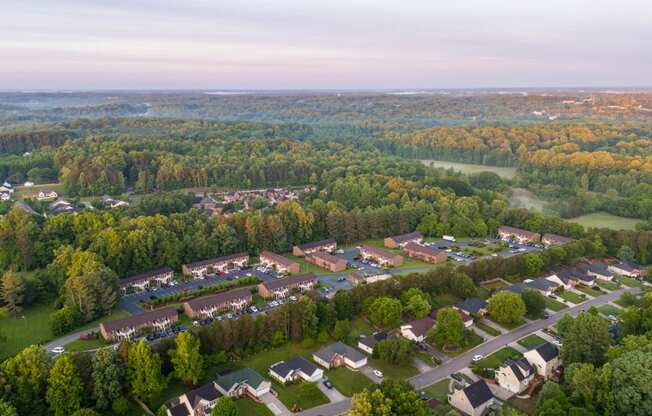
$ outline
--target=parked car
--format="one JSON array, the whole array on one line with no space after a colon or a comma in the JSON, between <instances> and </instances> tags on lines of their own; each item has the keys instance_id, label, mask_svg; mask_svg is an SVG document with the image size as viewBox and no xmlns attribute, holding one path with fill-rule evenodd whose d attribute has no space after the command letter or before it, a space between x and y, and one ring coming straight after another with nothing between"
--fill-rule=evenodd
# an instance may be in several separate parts
<instances>
[{"instance_id":1,"label":"parked car","mask_svg":"<svg viewBox=\"0 0 652 416\"><path fill-rule=\"evenodd\" d=\"M290 301L294 301L293 302L297 300L297 297L293 295L289 297Z\"/></svg>"},{"instance_id":2,"label":"parked car","mask_svg":"<svg viewBox=\"0 0 652 416\"><path fill-rule=\"evenodd\" d=\"M477 354L473 356L472 359L473 362L477 362L483 359L484 358L483 355L479 354Z\"/></svg>"},{"instance_id":3,"label":"parked car","mask_svg":"<svg viewBox=\"0 0 652 416\"><path fill-rule=\"evenodd\" d=\"M65 348L62 346L57 346L49 350L52 352L50 353L57 354L55 355L61 354L65 352Z\"/></svg>"},{"instance_id":4,"label":"parked car","mask_svg":"<svg viewBox=\"0 0 652 416\"><path fill-rule=\"evenodd\" d=\"M383 373L381 371L377 370L373 370L373 374L377 377L381 379L384 377Z\"/></svg>"},{"instance_id":5,"label":"parked car","mask_svg":"<svg viewBox=\"0 0 652 416\"><path fill-rule=\"evenodd\" d=\"M340 282L342 282L346 280L346 277L342 276L338 277L337 281Z\"/></svg>"},{"instance_id":6,"label":"parked car","mask_svg":"<svg viewBox=\"0 0 652 416\"><path fill-rule=\"evenodd\" d=\"M325 378L324 377L323 382L324 386L329 389L332 389L333 387L332 383L327 379Z\"/></svg>"}]
</instances>

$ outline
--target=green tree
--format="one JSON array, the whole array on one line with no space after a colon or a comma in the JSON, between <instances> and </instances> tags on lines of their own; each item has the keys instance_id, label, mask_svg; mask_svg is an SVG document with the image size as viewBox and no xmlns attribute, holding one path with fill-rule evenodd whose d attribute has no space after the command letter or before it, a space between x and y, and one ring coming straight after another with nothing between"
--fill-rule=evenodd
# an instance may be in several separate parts
<instances>
[{"instance_id":1,"label":"green tree","mask_svg":"<svg viewBox=\"0 0 652 416\"><path fill-rule=\"evenodd\" d=\"M5 303L7 308L13 313L20 311L24 302L25 298L26 287L23 278L14 272L10 271L4 273L2 280L2 298Z\"/></svg>"},{"instance_id":2,"label":"green tree","mask_svg":"<svg viewBox=\"0 0 652 416\"><path fill-rule=\"evenodd\" d=\"M203 358L200 352L200 341L188 331L179 333L176 338L176 348L169 351L174 370L175 377L187 384L191 384L196 385L201 378L204 370L203 365Z\"/></svg>"},{"instance_id":3,"label":"green tree","mask_svg":"<svg viewBox=\"0 0 652 416\"><path fill-rule=\"evenodd\" d=\"M383 393L385 397L391 401L392 411L392 415L413 416L425 416L427 413L423 401L418 399L418 395L412 386L407 381L401 380L385 380L380 384L380 389Z\"/></svg>"},{"instance_id":4,"label":"green tree","mask_svg":"<svg viewBox=\"0 0 652 416\"><path fill-rule=\"evenodd\" d=\"M100 416L95 410L88 408L83 408L76 411L69 416Z\"/></svg>"},{"instance_id":5,"label":"green tree","mask_svg":"<svg viewBox=\"0 0 652 416\"><path fill-rule=\"evenodd\" d=\"M93 394L96 401L96 407L103 410L107 409L117 400L122 397L123 387L125 372L122 361L120 360L115 352L109 349L99 349L93 356L92 366Z\"/></svg>"},{"instance_id":6,"label":"green tree","mask_svg":"<svg viewBox=\"0 0 652 416\"><path fill-rule=\"evenodd\" d=\"M634 261L635 259L635 253L633 249L628 245L622 245L619 249L617 253L617 257L621 260L626 261Z\"/></svg>"},{"instance_id":7,"label":"green tree","mask_svg":"<svg viewBox=\"0 0 652 416\"><path fill-rule=\"evenodd\" d=\"M46 407L43 399L46 395L46 391L50 368L50 358L43 347L32 346L23 350L15 356L4 361L0 367L0 371L4 377L6 389L12 392L12 402L20 414L29 415L33 414L38 415L46 414Z\"/></svg>"},{"instance_id":8,"label":"green tree","mask_svg":"<svg viewBox=\"0 0 652 416\"><path fill-rule=\"evenodd\" d=\"M0 400L0 416L18 416L18 414L14 406L10 403L6 401L2 400Z\"/></svg>"},{"instance_id":9,"label":"green tree","mask_svg":"<svg viewBox=\"0 0 652 416\"><path fill-rule=\"evenodd\" d=\"M414 344L410 341L401 337L389 338L376 343L373 348L372 357L376 358L391 364L400 365L409 363L412 357L412 354L414 350Z\"/></svg>"},{"instance_id":10,"label":"green tree","mask_svg":"<svg viewBox=\"0 0 652 416\"><path fill-rule=\"evenodd\" d=\"M632 351L621 356L606 366L604 371L608 372L609 386L610 390L613 395L613 401L615 408L615 414L620 415L629 415L640 416L652 414L652 396L650 393L650 386L652 382L652 353L648 352Z\"/></svg>"},{"instance_id":11,"label":"green tree","mask_svg":"<svg viewBox=\"0 0 652 416\"><path fill-rule=\"evenodd\" d=\"M433 341L435 344L444 348L457 347L461 345L464 339L464 323L459 313L454 308L442 308L437 313L437 324L428 335L429 340Z\"/></svg>"},{"instance_id":12,"label":"green tree","mask_svg":"<svg viewBox=\"0 0 652 416\"><path fill-rule=\"evenodd\" d=\"M143 340L129 348L128 367L128 377L130 384L130 390L134 395L142 400L148 401L163 390L166 385L165 380L161 372L161 360L159 355L151 350L150 346Z\"/></svg>"},{"instance_id":13,"label":"green tree","mask_svg":"<svg viewBox=\"0 0 652 416\"><path fill-rule=\"evenodd\" d=\"M572 322L562 336L563 344L561 351L561 356L565 365L579 362L590 363L596 365L601 365L605 360L607 351L611 341L611 337L608 331L608 324L604 319L590 313L580 313Z\"/></svg>"},{"instance_id":14,"label":"green tree","mask_svg":"<svg viewBox=\"0 0 652 416\"><path fill-rule=\"evenodd\" d=\"M50 409L55 416L68 416L80 409L82 396L84 389L81 381L77 375L76 369L68 355L61 355L56 360L50 372L46 396L46 400L49 405Z\"/></svg>"},{"instance_id":15,"label":"green tree","mask_svg":"<svg viewBox=\"0 0 652 416\"><path fill-rule=\"evenodd\" d=\"M352 400L351 411L350 409L351 416L392 416L392 405L391 400L385 397L381 390L377 389L370 393L367 389L353 395Z\"/></svg>"},{"instance_id":16,"label":"green tree","mask_svg":"<svg viewBox=\"0 0 652 416\"><path fill-rule=\"evenodd\" d=\"M524 302L520 295L506 291L502 291L493 295L488 302L488 314L499 323L504 324L513 324L521 322L526 312L526 307Z\"/></svg>"},{"instance_id":17,"label":"green tree","mask_svg":"<svg viewBox=\"0 0 652 416\"><path fill-rule=\"evenodd\" d=\"M129 402L127 398L123 396L121 396L114 400L111 406L111 408L114 414L119 415L126 415L129 409Z\"/></svg>"},{"instance_id":18,"label":"green tree","mask_svg":"<svg viewBox=\"0 0 652 416\"><path fill-rule=\"evenodd\" d=\"M218 399L214 408L211 413L212 416L239 416L239 412L234 401L231 397L227 396L223 396Z\"/></svg>"},{"instance_id":19,"label":"green tree","mask_svg":"<svg viewBox=\"0 0 652 416\"><path fill-rule=\"evenodd\" d=\"M402 306L400 300L386 297L380 297L371 302L369 309L369 314L370 318L376 325L380 325L386 328L393 328L398 326L401 322Z\"/></svg>"},{"instance_id":20,"label":"green tree","mask_svg":"<svg viewBox=\"0 0 652 416\"><path fill-rule=\"evenodd\" d=\"M531 277L535 277L542 271L545 264L543 257L538 253L529 253L525 256L526 270L527 276Z\"/></svg>"},{"instance_id":21,"label":"green tree","mask_svg":"<svg viewBox=\"0 0 652 416\"><path fill-rule=\"evenodd\" d=\"M521 294L522 299L525 305L527 314L528 316L536 318L541 316L544 311L546 307L546 300L543 294L537 290L529 288L525 288Z\"/></svg>"},{"instance_id":22,"label":"green tree","mask_svg":"<svg viewBox=\"0 0 652 416\"><path fill-rule=\"evenodd\" d=\"M349 320L338 320L335 324L333 331L333 337L339 341L343 341L347 340L351 330Z\"/></svg>"},{"instance_id":23,"label":"green tree","mask_svg":"<svg viewBox=\"0 0 652 416\"><path fill-rule=\"evenodd\" d=\"M411 313L416 319L421 319L427 316L430 312L432 308L425 294L414 294L404 302L406 312Z\"/></svg>"}]
</instances>

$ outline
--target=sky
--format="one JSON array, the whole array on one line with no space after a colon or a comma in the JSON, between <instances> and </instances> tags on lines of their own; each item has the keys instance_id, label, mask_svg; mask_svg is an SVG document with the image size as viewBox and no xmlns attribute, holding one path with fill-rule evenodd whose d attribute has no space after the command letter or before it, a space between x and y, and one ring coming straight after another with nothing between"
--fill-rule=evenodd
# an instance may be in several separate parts
<instances>
[{"instance_id":1,"label":"sky","mask_svg":"<svg viewBox=\"0 0 652 416\"><path fill-rule=\"evenodd\" d=\"M208 90L303 89L388 89L631 86L652 86L652 6L648 0L269 0L1 0L0 5L0 89L204 89Z\"/></svg>"}]
</instances>

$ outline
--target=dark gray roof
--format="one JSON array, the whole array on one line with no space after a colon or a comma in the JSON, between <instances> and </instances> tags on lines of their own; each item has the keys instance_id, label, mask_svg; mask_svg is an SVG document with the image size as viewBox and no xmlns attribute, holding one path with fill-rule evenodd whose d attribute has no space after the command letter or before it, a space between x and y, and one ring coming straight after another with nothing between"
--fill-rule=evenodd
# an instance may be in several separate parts
<instances>
[{"instance_id":1,"label":"dark gray roof","mask_svg":"<svg viewBox=\"0 0 652 416\"><path fill-rule=\"evenodd\" d=\"M312 281L317 281L316 275L312 274L306 274L304 275L292 276L263 283L268 290L272 290L281 288L292 285L297 285L305 282Z\"/></svg>"},{"instance_id":2,"label":"dark gray roof","mask_svg":"<svg viewBox=\"0 0 652 416\"><path fill-rule=\"evenodd\" d=\"M632 262L624 261L619 261L615 266L619 268L620 269L631 272L641 269L641 266L636 263Z\"/></svg>"},{"instance_id":3,"label":"dark gray roof","mask_svg":"<svg viewBox=\"0 0 652 416\"><path fill-rule=\"evenodd\" d=\"M241 288L233 290L219 293L214 295L193 299L186 302L192 309L196 311L206 307L218 306L230 301L244 298L248 299L252 298L251 290L248 288Z\"/></svg>"},{"instance_id":4,"label":"dark gray roof","mask_svg":"<svg viewBox=\"0 0 652 416\"><path fill-rule=\"evenodd\" d=\"M419 232L410 232L412 233L408 233L400 235L389 237L397 243L402 243L408 241L422 239L423 235Z\"/></svg>"},{"instance_id":5,"label":"dark gray roof","mask_svg":"<svg viewBox=\"0 0 652 416\"><path fill-rule=\"evenodd\" d=\"M189 268L215 264L220 263L227 262L231 260L239 259L243 257L248 257L248 254L243 252L244 253L239 253L221 257L212 259L195 262L187 264L185 265Z\"/></svg>"},{"instance_id":6,"label":"dark gray roof","mask_svg":"<svg viewBox=\"0 0 652 416\"><path fill-rule=\"evenodd\" d=\"M417 320L408 323L411 327L411 332L416 336L423 336L437 323L433 319L429 318L425 318Z\"/></svg>"},{"instance_id":7,"label":"dark gray roof","mask_svg":"<svg viewBox=\"0 0 652 416\"><path fill-rule=\"evenodd\" d=\"M221 395L212 382L200 387L196 389L189 391L185 394L190 402L194 409L197 407L201 400L209 401L213 401L219 398Z\"/></svg>"},{"instance_id":8,"label":"dark gray roof","mask_svg":"<svg viewBox=\"0 0 652 416\"><path fill-rule=\"evenodd\" d=\"M556 288L558 285L544 278L538 278L526 283L526 287L528 287L537 289L542 290L548 290L552 288Z\"/></svg>"},{"instance_id":9,"label":"dark gray roof","mask_svg":"<svg viewBox=\"0 0 652 416\"><path fill-rule=\"evenodd\" d=\"M477 314L481 309L486 309L488 304L485 300L475 297L471 298L468 298L461 302L455 305L459 309L460 309L469 313L473 313Z\"/></svg>"},{"instance_id":10,"label":"dark gray roof","mask_svg":"<svg viewBox=\"0 0 652 416\"><path fill-rule=\"evenodd\" d=\"M384 332L377 332L371 335L361 335L359 338L359 342L366 346L370 348L373 348L375 344L383 340L387 339L387 334Z\"/></svg>"},{"instance_id":11,"label":"dark gray roof","mask_svg":"<svg viewBox=\"0 0 652 416\"><path fill-rule=\"evenodd\" d=\"M585 268L587 269L586 270L600 275L610 277L608 276L613 276L613 272L609 270L607 265L602 263L594 263Z\"/></svg>"},{"instance_id":12,"label":"dark gray roof","mask_svg":"<svg viewBox=\"0 0 652 416\"><path fill-rule=\"evenodd\" d=\"M317 366L312 363L303 357L297 356L289 360L284 362L277 363L269 368L282 377L286 377L291 371L295 371L300 370L307 375L311 375L317 370Z\"/></svg>"},{"instance_id":13,"label":"dark gray roof","mask_svg":"<svg viewBox=\"0 0 652 416\"><path fill-rule=\"evenodd\" d=\"M190 413L187 408L185 404L186 403L182 403L172 407L169 409L171 416L190 416Z\"/></svg>"},{"instance_id":14,"label":"dark gray roof","mask_svg":"<svg viewBox=\"0 0 652 416\"><path fill-rule=\"evenodd\" d=\"M532 368L528 361L523 358L516 361L512 360L507 360L504 365L510 367L518 380L521 381L523 380L531 374L532 374Z\"/></svg>"},{"instance_id":15,"label":"dark gray roof","mask_svg":"<svg viewBox=\"0 0 652 416\"><path fill-rule=\"evenodd\" d=\"M124 278L120 280L120 286L126 286L132 283L158 276L173 272L173 269L169 267L165 267L163 268L128 277Z\"/></svg>"},{"instance_id":16,"label":"dark gray roof","mask_svg":"<svg viewBox=\"0 0 652 416\"><path fill-rule=\"evenodd\" d=\"M334 239L328 239L324 240L312 242L311 242L300 245L299 246L300 249L305 250L329 245L336 244L336 240Z\"/></svg>"},{"instance_id":17,"label":"dark gray roof","mask_svg":"<svg viewBox=\"0 0 652 416\"><path fill-rule=\"evenodd\" d=\"M109 322L104 322L101 324L107 332L111 333L111 332L127 328L139 326L166 318L174 318L178 317L178 313L175 307L167 307L165 308L157 309L150 312L147 312L135 315L122 319Z\"/></svg>"},{"instance_id":18,"label":"dark gray roof","mask_svg":"<svg viewBox=\"0 0 652 416\"><path fill-rule=\"evenodd\" d=\"M465 388L463 391L467 397L474 409L480 406L490 400L494 397L485 381L484 380L480 380Z\"/></svg>"},{"instance_id":19,"label":"dark gray roof","mask_svg":"<svg viewBox=\"0 0 652 416\"><path fill-rule=\"evenodd\" d=\"M265 380L261 375L251 368L245 368L240 370L221 375L217 377L216 383L226 391L228 391L235 385L245 383L256 390Z\"/></svg>"},{"instance_id":20,"label":"dark gray roof","mask_svg":"<svg viewBox=\"0 0 652 416\"><path fill-rule=\"evenodd\" d=\"M541 357L547 362L552 360L557 357L558 357L559 353L558 349L552 344L547 342L535 348L534 348Z\"/></svg>"},{"instance_id":21,"label":"dark gray roof","mask_svg":"<svg viewBox=\"0 0 652 416\"><path fill-rule=\"evenodd\" d=\"M315 355L325 361L330 362L335 355L340 355L346 357L352 361L357 362L366 358L362 353L355 349L341 342L336 342L336 343L325 346L315 353Z\"/></svg>"}]
</instances>

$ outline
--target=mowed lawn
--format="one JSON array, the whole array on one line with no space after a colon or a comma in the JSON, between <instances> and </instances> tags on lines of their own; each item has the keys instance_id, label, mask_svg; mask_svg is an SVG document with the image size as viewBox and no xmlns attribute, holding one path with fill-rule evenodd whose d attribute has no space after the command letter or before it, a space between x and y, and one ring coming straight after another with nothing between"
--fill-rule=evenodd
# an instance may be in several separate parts
<instances>
[{"instance_id":1,"label":"mowed lawn","mask_svg":"<svg viewBox=\"0 0 652 416\"><path fill-rule=\"evenodd\" d=\"M586 298L574 292L567 290L559 292L556 294L563 299L572 303L577 304L584 302Z\"/></svg>"},{"instance_id":2,"label":"mowed lawn","mask_svg":"<svg viewBox=\"0 0 652 416\"><path fill-rule=\"evenodd\" d=\"M528 349L531 349L535 347L544 343L545 343L545 340L539 336L535 334L532 334L517 341L519 342L517 343Z\"/></svg>"},{"instance_id":3,"label":"mowed lawn","mask_svg":"<svg viewBox=\"0 0 652 416\"><path fill-rule=\"evenodd\" d=\"M618 280L623 284L630 287L643 288L646 286L638 280L622 276L618 276Z\"/></svg>"},{"instance_id":4,"label":"mowed lawn","mask_svg":"<svg viewBox=\"0 0 652 416\"><path fill-rule=\"evenodd\" d=\"M238 414L242 415L253 416L273 416L273 414L265 405L256 403L249 399L239 399L235 401L235 403L238 410Z\"/></svg>"},{"instance_id":5,"label":"mowed lawn","mask_svg":"<svg viewBox=\"0 0 652 416\"><path fill-rule=\"evenodd\" d=\"M607 304L599 307L598 310L607 316L612 315L616 317L618 317L623 311L623 310L619 308L612 305Z\"/></svg>"},{"instance_id":6,"label":"mowed lawn","mask_svg":"<svg viewBox=\"0 0 652 416\"><path fill-rule=\"evenodd\" d=\"M480 322L476 322L475 321L474 326L486 333L493 336L497 336L501 334L501 332L490 326L484 323Z\"/></svg>"},{"instance_id":7,"label":"mowed lawn","mask_svg":"<svg viewBox=\"0 0 652 416\"><path fill-rule=\"evenodd\" d=\"M474 364L481 368L496 369L501 365L508 359L518 359L522 357L522 354L516 350L510 347L505 347L488 356Z\"/></svg>"},{"instance_id":8,"label":"mowed lawn","mask_svg":"<svg viewBox=\"0 0 652 416\"><path fill-rule=\"evenodd\" d=\"M365 389L371 390L375 385L370 379L360 372L355 372L343 367L326 371L325 375L331 382L336 389L343 394L350 397L354 394L360 392Z\"/></svg>"},{"instance_id":9,"label":"mowed lawn","mask_svg":"<svg viewBox=\"0 0 652 416\"><path fill-rule=\"evenodd\" d=\"M0 343L0 358L4 359L9 356L14 354L31 345L49 342L55 338L49 326L50 315L55 312L53 305L49 304L41 304L28 307L15 316L11 315L0 319L0 331L6 338L5 342ZM101 322L124 318L130 315L129 313L120 309L115 311L109 316L89 323L73 331L75 332L90 328L97 327Z\"/></svg>"},{"instance_id":10,"label":"mowed lawn","mask_svg":"<svg viewBox=\"0 0 652 416\"><path fill-rule=\"evenodd\" d=\"M451 380L447 378L440 381L422 390L421 391L432 398L436 399L445 403L447 402L447 397L449 392L449 388Z\"/></svg>"},{"instance_id":11,"label":"mowed lawn","mask_svg":"<svg viewBox=\"0 0 652 416\"><path fill-rule=\"evenodd\" d=\"M592 288L585 285L580 284L575 287L575 289L593 297L597 297L605 294L601 291L595 288Z\"/></svg>"},{"instance_id":12,"label":"mowed lawn","mask_svg":"<svg viewBox=\"0 0 652 416\"><path fill-rule=\"evenodd\" d=\"M368 365L375 369L380 370L383 374L385 378L398 379L406 379L418 374L417 369L410 363L399 365L390 364L378 359L373 359L369 357L368 360Z\"/></svg>"},{"instance_id":13,"label":"mowed lawn","mask_svg":"<svg viewBox=\"0 0 652 416\"><path fill-rule=\"evenodd\" d=\"M597 285L605 289L612 291L619 289L619 285L616 283L600 279L596 279L596 281Z\"/></svg>"},{"instance_id":14,"label":"mowed lawn","mask_svg":"<svg viewBox=\"0 0 652 416\"><path fill-rule=\"evenodd\" d=\"M556 312L567 308L568 307L564 304L548 297L546 297L546 308L550 309Z\"/></svg>"}]
</instances>

